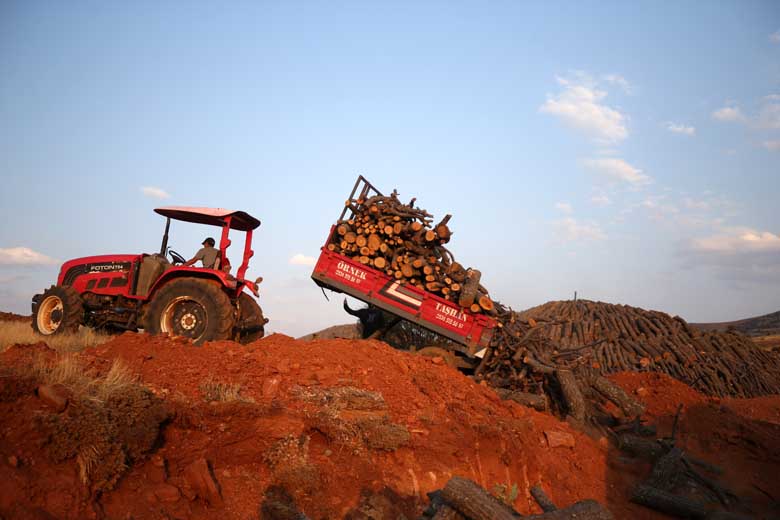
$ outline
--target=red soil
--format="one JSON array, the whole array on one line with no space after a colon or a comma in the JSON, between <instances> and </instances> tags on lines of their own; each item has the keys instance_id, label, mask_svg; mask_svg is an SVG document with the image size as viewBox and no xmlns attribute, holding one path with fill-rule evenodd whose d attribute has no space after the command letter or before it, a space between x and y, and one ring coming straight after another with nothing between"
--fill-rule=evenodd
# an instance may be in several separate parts
<instances>
[{"instance_id":1,"label":"red soil","mask_svg":"<svg viewBox=\"0 0 780 520\"><path fill-rule=\"evenodd\" d=\"M48 518L44 512L58 518L256 518L266 489L274 484L286 488L309 518L341 518L356 507L362 492L388 488L404 498L407 518L415 518L426 504L425 493L442 487L453 474L471 478L488 489L516 484L519 492L512 505L522 513L541 512L526 490L540 482L559 507L590 497L606 504L618 518L650 519L663 517L627 502L632 487L647 475L648 467L625 461L604 439L595 440L553 417L498 399L492 390L433 360L399 352L378 341L322 340L307 343L276 334L247 346L217 341L199 349L179 340L128 333L77 355L85 367L103 375L119 357L172 409L173 419L163 429L158 448L147 459L132 464L113 490L93 495L80 483L73 459L55 465L40 449L43 435L32 418L49 412L27 383L0 388L0 482L0 517ZM648 417L658 420L662 432L670 427L678 402L684 405L679 438L696 455L726 468L727 482L765 509L769 501L752 483L778 498L780 491L772 478L780 469L779 449L768 440L778 438L780 397L713 402L674 380L654 374L617 374L614 380L649 403ZM196 498L187 468L200 459L207 460L222 497ZM254 402L205 402L206 382L241 384L241 397ZM47 349L39 347L14 347L0 355L0 367L20 367ZM337 405L334 390L343 386L379 393L384 402L356 397L348 406ZM557 437L575 445L551 447L549 442Z\"/></svg>"}]
</instances>

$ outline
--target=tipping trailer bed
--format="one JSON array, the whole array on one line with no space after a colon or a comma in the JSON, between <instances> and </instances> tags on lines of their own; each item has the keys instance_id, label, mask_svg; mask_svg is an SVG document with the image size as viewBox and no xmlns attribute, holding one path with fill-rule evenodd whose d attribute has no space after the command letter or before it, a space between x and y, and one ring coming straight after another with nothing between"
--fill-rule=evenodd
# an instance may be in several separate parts
<instances>
[{"instance_id":1,"label":"tipping trailer bed","mask_svg":"<svg viewBox=\"0 0 780 520\"><path fill-rule=\"evenodd\" d=\"M337 226L333 225L313 271L312 278L320 287L346 294L414 323L452 340L458 344L455 349L471 358L489 345L497 322L489 316L473 313L439 296L399 281L374 268L337 253L328 250L327 246ZM373 195L382 194L360 175L338 220L342 222L348 210L354 212L361 202Z\"/></svg>"}]
</instances>

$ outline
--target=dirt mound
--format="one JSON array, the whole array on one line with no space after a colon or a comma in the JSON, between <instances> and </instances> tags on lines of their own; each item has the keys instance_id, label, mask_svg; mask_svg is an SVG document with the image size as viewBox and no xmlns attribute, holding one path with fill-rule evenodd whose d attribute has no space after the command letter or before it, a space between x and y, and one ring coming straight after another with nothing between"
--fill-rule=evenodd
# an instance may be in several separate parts
<instances>
[{"instance_id":1,"label":"dirt mound","mask_svg":"<svg viewBox=\"0 0 780 520\"><path fill-rule=\"evenodd\" d=\"M551 302L511 316L514 334L520 337L506 339L499 335L496 354L483 369L488 379L505 379L513 377L512 369L519 373L522 368L518 364L526 354L517 351L525 349L539 360L554 364L563 359L576 359L586 363L603 374L632 370L665 373L708 395L740 397L780 394L780 357L762 351L747 337L737 333L703 332L687 324L682 318L628 306L578 300Z\"/></svg>"},{"instance_id":2,"label":"dirt mound","mask_svg":"<svg viewBox=\"0 0 780 520\"><path fill-rule=\"evenodd\" d=\"M763 336L780 334L780 310L769 314L730 322L708 323L692 323L691 325L704 331L721 331L734 330L752 336Z\"/></svg>"},{"instance_id":3,"label":"dirt mound","mask_svg":"<svg viewBox=\"0 0 780 520\"><path fill-rule=\"evenodd\" d=\"M592 439L553 417L498 398L494 391L443 365L441 358L419 358L376 341L346 340L298 341L278 333L246 346L227 341L210 343L198 349L187 342L128 332L104 344L70 357L94 380L105 382L118 362L146 388L110 413L112 417L127 417L126 409L156 410L142 403L163 403L171 418L151 452L137 454L130 446L149 447L150 438L136 420L117 421L112 435L128 447L125 470L114 486L88 487L81 483L76 457L61 459L50 455L51 430L32 418L53 413L49 404L28 385L15 392L4 392L0 408L0 481L0 515L11 517L46 513L58 518L256 518L274 511L301 509L309 518L382 518L380 510L399 518L414 518L426 507L426 493L441 488L454 475L466 477L504 498L522 513L541 512L527 490L538 482L561 507L589 497L604 503L619 518L657 518L661 516L626 501L643 471L626 464L605 439ZM744 487L760 481L768 493L780 496L772 477L780 467L773 455L755 461L752 450L765 449L765 430L753 425L778 404L770 399L752 409L752 418L733 414L731 401L715 402L689 390L690 414L702 407L695 420L683 418L687 434L727 439L719 424L740 428L746 439L728 447L733 457L742 456ZM42 356L50 363L63 359L40 345L11 348L0 355L0 364L8 374ZM665 401L666 381L636 380L648 374L615 376L629 391ZM766 510L767 498L753 489L749 497ZM668 409L650 410L667 425ZM713 455L702 442L701 457ZM57 421L66 420L69 403Z\"/></svg>"},{"instance_id":4,"label":"dirt mound","mask_svg":"<svg viewBox=\"0 0 780 520\"><path fill-rule=\"evenodd\" d=\"M26 322L30 323L31 317L29 316L24 316L13 313L5 312L0 311L0 322L4 321L9 322L15 321Z\"/></svg>"},{"instance_id":5,"label":"dirt mound","mask_svg":"<svg viewBox=\"0 0 780 520\"><path fill-rule=\"evenodd\" d=\"M348 324L332 326L316 332L308 334L299 338L300 340L309 341L316 339L335 339L339 338L344 339L361 339L361 329L359 324L354 323L352 324Z\"/></svg>"}]
</instances>

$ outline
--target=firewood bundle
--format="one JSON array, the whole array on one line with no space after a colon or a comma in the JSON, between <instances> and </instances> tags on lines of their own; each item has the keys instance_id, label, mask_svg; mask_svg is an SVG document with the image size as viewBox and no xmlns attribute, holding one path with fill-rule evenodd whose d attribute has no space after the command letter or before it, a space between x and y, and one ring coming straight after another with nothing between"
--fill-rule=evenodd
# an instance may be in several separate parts
<instances>
[{"instance_id":1,"label":"firewood bundle","mask_svg":"<svg viewBox=\"0 0 780 520\"><path fill-rule=\"evenodd\" d=\"M493 386L514 391L543 394L551 384L549 376L557 370L567 370L582 374L607 374L623 371L653 371L667 374L705 394L714 396L751 397L780 393L780 359L757 348L748 337L731 333L706 333L692 327L681 318L627 306L580 300L548 303L517 314L496 303L501 326L494 336L492 347L478 368L478 376ZM561 388L560 382L552 385Z\"/></svg>"},{"instance_id":2,"label":"firewood bundle","mask_svg":"<svg viewBox=\"0 0 780 520\"><path fill-rule=\"evenodd\" d=\"M401 203L395 190L389 197L377 195L366 199L347 200L346 204L351 211L351 218L339 221L327 247L331 251L347 256L376 269L402 282L438 295L474 312L493 313L494 306L488 292L480 283L481 274L478 270L466 268L456 261L444 244L448 243L453 234L448 225L451 215L447 215L434 226L433 216L426 211L415 207L413 198L408 204Z\"/></svg>"}]
</instances>

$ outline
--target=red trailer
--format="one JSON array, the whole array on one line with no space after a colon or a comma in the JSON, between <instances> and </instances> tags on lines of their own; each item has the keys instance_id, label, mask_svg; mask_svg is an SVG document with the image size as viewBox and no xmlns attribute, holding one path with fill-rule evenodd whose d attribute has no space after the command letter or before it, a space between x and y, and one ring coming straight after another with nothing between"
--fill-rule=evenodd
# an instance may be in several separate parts
<instances>
[{"instance_id":1,"label":"red trailer","mask_svg":"<svg viewBox=\"0 0 780 520\"><path fill-rule=\"evenodd\" d=\"M450 347L471 359L472 363L477 362L490 342L497 322L487 315L473 313L453 302L414 286L403 283L376 269L335 252L329 251L327 247L337 226L333 225L313 271L312 278L320 287L349 295L449 339L458 344ZM348 211L358 207L362 201L373 195L382 194L360 175L338 220L343 221Z\"/></svg>"}]
</instances>

